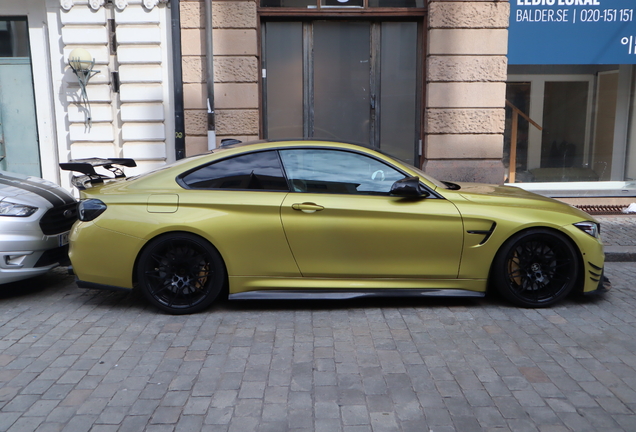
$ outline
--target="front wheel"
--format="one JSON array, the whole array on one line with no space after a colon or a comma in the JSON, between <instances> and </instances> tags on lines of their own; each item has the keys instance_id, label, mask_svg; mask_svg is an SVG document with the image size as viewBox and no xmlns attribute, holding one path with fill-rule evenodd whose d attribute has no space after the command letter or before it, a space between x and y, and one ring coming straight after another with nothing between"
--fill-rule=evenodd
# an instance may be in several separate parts
<instances>
[{"instance_id":1,"label":"front wheel","mask_svg":"<svg viewBox=\"0 0 636 432\"><path fill-rule=\"evenodd\" d=\"M560 233L542 229L534 229L522 232L510 238L501 248L494 260L492 276L494 285L503 296L514 304L524 307L546 307L554 304L561 300L570 293L576 284L579 268L578 256L570 241Z\"/></svg>"},{"instance_id":2,"label":"front wheel","mask_svg":"<svg viewBox=\"0 0 636 432\"><path fill-rule=\"evenodd\" d=\"M173 314L185 314L198 312L206 308L213 302L220 292L225 280L225 270L222 259L216 249L205 240L199 237L185 233L175 233L160 237L151 241L141 254L137 267L137 274L140 287L145 296L151 303L164 311Z\"/></svg>"}]
</instances>

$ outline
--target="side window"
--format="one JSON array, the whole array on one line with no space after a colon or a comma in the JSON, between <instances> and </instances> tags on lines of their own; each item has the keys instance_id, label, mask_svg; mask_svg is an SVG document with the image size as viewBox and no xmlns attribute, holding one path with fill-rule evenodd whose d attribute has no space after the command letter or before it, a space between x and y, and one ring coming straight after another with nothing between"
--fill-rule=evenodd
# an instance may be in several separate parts
<instances>
[{"instance_id":1,"label":"side window","mask_svg":"<svg viewBox=\"0 0 636 432\"><path fill-rule=\"evenodd\" d=\"M293 149L280 151L282 161L294 192L349 194L373 194L384 195L389 194L392 184L396 181L402 179L406 176L389 165L370 157L356 153L336 150L322 149Z\"/></svg>"},{"instance_id":2,"label":"side window","mask_svg":"<svg viewBox=\"0 0 636 432\"><path fill-rule=\"evenodd\" d=\"M227 159L201 167L183 176L180 180L184 186L194 189L230 189L253 190L287 191L289 190L280 165L280 161L275 151L266 151L247 154Z\"/></svg>"}]
</instances>

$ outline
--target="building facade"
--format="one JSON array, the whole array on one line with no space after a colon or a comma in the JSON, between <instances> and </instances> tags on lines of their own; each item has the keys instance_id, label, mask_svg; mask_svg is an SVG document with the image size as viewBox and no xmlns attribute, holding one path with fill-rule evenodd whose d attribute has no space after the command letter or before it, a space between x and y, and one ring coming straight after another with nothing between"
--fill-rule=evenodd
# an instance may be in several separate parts
<instances>
[{"instance_id":1,"label":"building facade","mask_svg":"<svg viewBox=\"0 0 636 432\"><path fill-rule=\"evenodd\" d=\"M221 0L212 2L216 129L217 139L228 138L248 139L307 138L342 140L367 144L424 168L433 175L448 179L500 183L504 180L503 147L507 38L510 5L507 1L337 0ZM207 149L207 103L205 87L204 1L181 0L183 62L187 149L196 152Z\"/></svg>"},{"instance_id":2,"label":"building facade","mask_svg":"<svg viewBox=\"0 0 636 432\"><path fill-rule=\"evenodd\" d=\"M0 114L2 118L2 156L1 169L43 177L70 188L69 174L60 172L58 163L72 159L91 157L131 157L137 159L139 167L129 172L140 172L174 159L174 124L170 21L169 5L158 0L26 0L22 1L0 0ZM94 62L84 101L78 79L69 65L69 57L75 48L85 49Z\"/></svg>"},{"instance_id":3,"label":"building facade","mask_svg":"<svg viewBox=\"0 0 636 432\"><path fill-rule=\"evenodd\" d=\"M453 181L505 182L554 196L630 197L636 194L636 134L635 121L636 5L628 0L212 0L0 0L0 168L43 176L68 187L68 173L60 173L57 164L78 157L133 157L140 166L127 172L133 174L218 146L225 137L247 141L257 139L309 138L360 142L419 166L435 177ZM94 62L84 97L68 58L76 47L87 50Z\"/></svg>"}]
</instances>

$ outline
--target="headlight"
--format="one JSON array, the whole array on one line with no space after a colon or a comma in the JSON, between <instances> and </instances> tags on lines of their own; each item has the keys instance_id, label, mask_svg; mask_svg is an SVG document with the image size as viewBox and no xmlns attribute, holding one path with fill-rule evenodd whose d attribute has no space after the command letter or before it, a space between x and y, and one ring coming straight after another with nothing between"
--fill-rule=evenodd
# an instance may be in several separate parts
<instances>
[{"instance_id":1,"label":"headlight","mask_svg":"<svg viewBox=\"0 0 636 432\"><path fill-rule=\"evenodd\" d=\"M26 205L18 204L7 201L2 201L0 204L0 216L26 217L32 215L39 208Z\"/></svg>"},{"instance_id":2,"label":"headlight","mask_svg":"<svg viewBox=\"0 0 636 432\"><path fill-rule=\"evenodd\" d=\"M575 226L586 233L595 238L599 238L600 234L600 224L593 222L589 221L585 221L583 222L575 223L574 226Z\"/></svg>"},{"instance_id":3,"label":"headlight","mask_svg":"<svg viewBox=\"0 0 636 432\"><path fill-rule=\"evenodd\" d=\"M92 221L100 215L106 210L107 206L101 200L95 199L87 199L80 202L78 206L78 217L80 221Z\"/></svg>"}]
</instances>

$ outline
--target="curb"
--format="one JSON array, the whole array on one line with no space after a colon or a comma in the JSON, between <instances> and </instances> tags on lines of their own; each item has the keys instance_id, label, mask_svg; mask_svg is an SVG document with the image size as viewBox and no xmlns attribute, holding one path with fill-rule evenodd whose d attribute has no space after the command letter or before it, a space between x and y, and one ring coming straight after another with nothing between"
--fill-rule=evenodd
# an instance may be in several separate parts
<instances>
[{"instance_id":1,"label":"curb","mask_svg":"<svg viewBox=\"0 0 636 432\"><path fill-rule=\"evenodd\" d=\"M605 246L605 262L636 262L636 247L630 246Z\"/></svg>"}]
</instances>

